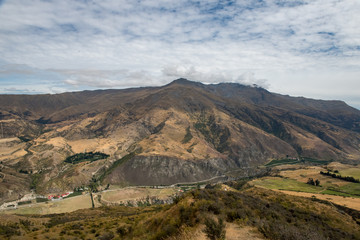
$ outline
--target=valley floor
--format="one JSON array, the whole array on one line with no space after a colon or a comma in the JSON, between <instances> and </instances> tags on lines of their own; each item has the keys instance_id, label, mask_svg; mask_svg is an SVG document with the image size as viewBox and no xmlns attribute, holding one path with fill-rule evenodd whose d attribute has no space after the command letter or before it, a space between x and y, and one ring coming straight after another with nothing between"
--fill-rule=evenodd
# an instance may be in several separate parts
<instances>
[{"instance_id":1,"label":"valley floor","mask_svg":"<svg viewBox=\"0 0 360 240\"><path fill-rule=\"evenodd\" d=\"M280 165L273 168L269 176L248 180L231 181L225 184L213 184L201 189L195 184L184 187L133 187L121 188L113 186L108 190L94 193L95 208L91 210L91 199L89 193L60 200L19 206L18 209L3 211L0 215L0 239L143 239L198 240L209 239L208 229L219 234L223 232L228 240L237 239L293 239L297 240L314 239L360 239L360 183L355 183L321 174L320 171L336 172L340 175L358 177L360 173L360 167L335 163L320 166L290 165ZM309 178L320 181L317 186L308 183Z\"/></svg>"}]
</instances>

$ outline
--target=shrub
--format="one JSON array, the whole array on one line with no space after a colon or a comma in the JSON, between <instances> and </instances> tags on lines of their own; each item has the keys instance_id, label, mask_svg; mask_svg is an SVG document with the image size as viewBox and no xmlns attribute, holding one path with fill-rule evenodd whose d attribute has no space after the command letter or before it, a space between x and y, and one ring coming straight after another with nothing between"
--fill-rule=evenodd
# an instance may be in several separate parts
<instances>
[{"instance_id":1,"label":"shrub","mask_svg":"<svg viewBox=\"0 0 360 240\"><path fill-rule=\"evenodd\" d=\"M107 232L97 237L98 240L110 240L114 238L114 234L111 232Z\"/></svg>"},{"instance_id":2,"label":"shrub","mask_svg":"<svg viewBox=\"0 0 360 240\"><path fill-rule=\"evenodd\" d=\"M31 201L30 200L26 201L18 202L18 205L22 205L31 204Z\"/></svg>"},{"instance_id":3,"label":"shrub","mask_svg":"<svg viewBox=\"0 0 360 240\"><path fill-rule=\"evenodd\" d=\"M190 131L190 127L188 127L187 126L186 133L183 140L182 141L183 144L188 143L193 137Z\"/></svg>"},{"instance_id":4,"label":"shrub","mask_svg":"<svg viewBox=\"0 0 360 240\"><path fill-rule=\"evenodd\" d=\"M211 218L207 218L205 219L205 223L206 229L205 227L204 232L210 240L225 239L225 225L222 219L220 217L217 222Z\"/></svg>"},{"instance_id":5,"label":"shrub","mask_svg":"<svg viewBox=\"0 0 360 240\"><path fill-rule=\"evenodd\" d=\"M0 236L5 236L6 238L10 238L12 236L16 235L20 235L19 227L18 224L5 224L7 225L0 224Z\"/></svg>"}]
</instances>

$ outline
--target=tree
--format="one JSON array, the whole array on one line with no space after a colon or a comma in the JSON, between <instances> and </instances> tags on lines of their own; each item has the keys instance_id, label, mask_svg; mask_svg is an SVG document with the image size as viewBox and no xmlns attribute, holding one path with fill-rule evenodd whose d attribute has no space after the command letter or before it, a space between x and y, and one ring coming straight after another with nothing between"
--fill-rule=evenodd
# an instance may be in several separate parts
<instances>
[{"instance_id":1,"label":"tree","mask_svg":"<svg viewBox=\"0 0 360 240\"><path fill-rule=\"evenodd\" d=\"M313 178L309 178L307 182L307 184L309 184L315 186L319 186L320 185L320 181L317 179L316 178L315 182Z\"/></svg>"},{"instance_id":2,"label":"tree","mask_svg":"<svg viewBox=\"0 0 360 240\"><path fill-rule=\"evenodd\" d=\"M307 184L314 185L315 185L315 183L313 179L314 178L309 178L307 182Z\"/></svg>"},{"instance_id":3,"label":"tree","mask_svg":"<svg viewBox=\"0 0 360 240\"><path fill-rule=\"evenodd\" d=\"M91 199L92 203L92 208L96 207L95 206L93 196L93 194L91 193L96 192L98 191L97 186L98 188L98 183L96 177L95 179L94 175L90 181L88 186Z\"/></svg>"}]
</instances>

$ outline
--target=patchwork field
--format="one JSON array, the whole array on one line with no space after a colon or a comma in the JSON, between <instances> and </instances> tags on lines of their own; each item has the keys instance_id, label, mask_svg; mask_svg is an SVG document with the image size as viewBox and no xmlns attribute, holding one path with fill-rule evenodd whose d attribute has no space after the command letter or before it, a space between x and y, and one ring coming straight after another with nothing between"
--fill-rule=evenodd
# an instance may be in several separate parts
<instances>
[{"instance_id":1,"label":"patchwork field","mask_svg":"<svg viewBox=\"0 0 360 240\"><path fill-rule=\"evenodd\" d=\"M91 201L90 197L87 193L86 195L82 195L61 200L47 202L34 204L24 205L13 210L4 211L4 213L9 214L50 214L70 212L75 211L81 209L91 208ZM96 206L100 206L97 203Z\"/></svg>"},{"instance_id":2,"label":"patchwork field","mask_svg":"<svg viewBox=\"0 0 360 240\"><path fill-rule=\"evenodd\" d=\"M138 203L143 204L148 204L152 202L161 201L166 201L170 199L178 192L179 188L164 188L160 189L150 188L130 187L128 188L111 190L103 192L100 194L96 194L99 196L101 195L100 201L102 204L109 205L120 204L137 205Z\"/></svg>"},{"instance_id":3,"label":"patchwork field","mask_svg":"<svg viewBox=\"0 0 360 240\"><path fill-rule=\"evenodd\" d=\"M257 179L251 181L250 184L258 187L270 189L292 195L307 197L314 197L319 199L331 201L331 202L358 210L360 210L360 183L356 183L347 181L337 178L320 174L320 171L327 172L327 171L336 172L343 177L348 176L354 177L356 179L360 179L360 166L355 166L338 163L331 163L325 166L284 165L273 167L272 176L265 177ZM317 187L308 183L309 179L318 180L319 184Z\"/></svg>"},{"instance_id":4,"label":"patchwork field","mask_svg":"<svg viewBox=\"0 0 360 240\"><path fill-rule=\"evenodd\" d=\"M135 187L129 188L119 188L97 193L94 193L94 199L95 207L99 207L105 205L117 205L121 204L125 205L129 204L134 206L138 202L142 202L160 200L165 201L171 198L178 192L179 188L166 188L158 189ZM88 194L83 194L83 195L52 201L40 203L23 205L15 209L3 211L3 213L10 214L50 214L72 212L81 209L86 209L92 207L90 195Z\"/></svg>"},{"instance_id":5,"label":"patchwork field","mask_svg":"<svg viewBox=\"0 0 360 240\"><path fill-rule=\"evenodd\" d=\"M317 193L321 192L323 189L319 187L314 186L291 179L275 177L265 177L260 179L252 181L253 185L258 186L270 189L283 190L302 192Z\"/></svg>"}]
</instances>

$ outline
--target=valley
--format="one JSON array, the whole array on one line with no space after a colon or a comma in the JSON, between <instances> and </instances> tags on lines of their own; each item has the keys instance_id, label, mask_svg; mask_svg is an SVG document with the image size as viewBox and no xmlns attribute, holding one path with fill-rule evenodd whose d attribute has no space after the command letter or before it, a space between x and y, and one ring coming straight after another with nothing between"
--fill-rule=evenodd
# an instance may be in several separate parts
<instances>
[{"instance_id":1,"label":"valley","mask_svg":"<svg viewBox=\"0 0 360 240\"><path fill-rule=\"evenodd\" d=\"M263 88L232 83L204 84L179 78L166 86L113 90L88 91L48 95L0 95L0 197L1 213L0 236L9 239L86 239L187 239L191 236L205 240L207 228L227 231L227 239L235 239L240 233L255 239L359 239L360 184L358 180L360 175L360 112L341 101L329 101L292 97L269 92Z\"/></svg>"},{"instance_id":2,"label":"valley","mask_svg":"<svg viewBox=\"0 0 360 240\"><path fill-rule=\"evenodd\" d=\"M40 194L71 192L74 188L87 185L94 176L100 185L134 186L139 185L168 185L184 182L196 182L221 176L229 172L238 172L243 177L255 175L259 172L259 167L273 160L286 158L310 163L314 161L324 164L334 161L358 165L360 157L360 112L340 101L327 101L290 97L269 92L261 88L229 83L214 84L206 85L179 78L166 86L115 90L88 91L50 95L0 95L0 119L2 131L0 142L0 164L1 170L0 203L16 200L33 191ZM65 162L69 158L81 154L85 154L96 153L107 157L100 157L90 161ZM276 165L273 161L268 167Z\"/></svg>"},{"instance_id":3,"label":"valley","mask_svg":"<svg viewBox=\"0 0 360 240\"><path fill-rule=\"evenodd\" d=\"M39 213L35 214L33 210L20 212L0 215L0 235L7 239L76 239L80 238L117 239L209 239L207 233L215 234L217 227L229 239L329 239L356 239L360 237L360 230L359 226L360 216L359 211L353 210L347 207L342 207L343 203L347 203L346 199L341 205L329 202L332 199L323 200L315 196L307 197L303 195L297 196L295 190L281 192L269 190L262 187L252 187L253 183L244 183L240 180L229 182L225 184L215 184L204 189L194 189L173 198L173 203L154 205L122 206L118 203L113 205L103 206L97 206L93 209L86 208L72 212L59 214ZM108 200L118 198L120 194L127 199L135 194L139 194L138 189L123 189L123 191L105 192L110 194L106 196ZM62 204L61 208L66 208L65 201L72 201L72 205L79 201L85 202L82 198L86 198L90 208L90 199L88 195L84 195L57 202Z\"/></svg>"}]
</instances>

